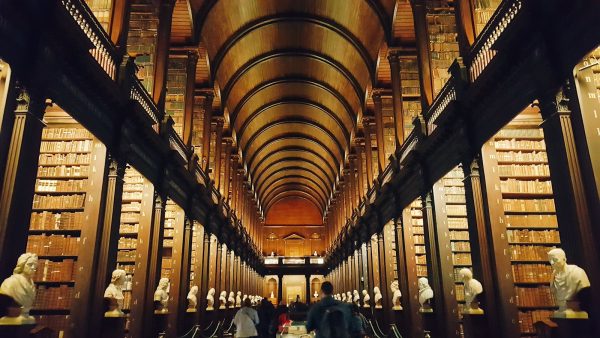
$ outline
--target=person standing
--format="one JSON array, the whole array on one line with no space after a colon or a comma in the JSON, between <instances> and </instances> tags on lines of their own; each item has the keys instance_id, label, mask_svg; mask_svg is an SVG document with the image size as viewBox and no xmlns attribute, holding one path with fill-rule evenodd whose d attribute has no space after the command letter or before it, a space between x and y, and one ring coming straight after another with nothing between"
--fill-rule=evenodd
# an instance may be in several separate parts
<instances>
[{"instance_id":1,"label":"person standing","mask_svg":"<svg viewBox=\"0 0 600 338\"><path fill-rule=\"evenodd\" d=\"M309 312L306 327L308 332L315 330L316 334L315 338L337 338L348 337L349 326L351 322L351 311L349 305L333 299L333 285L329 282L324 282L321 286L321 300L313 305Z\"/></svg>"},{"instance_id":2,"label":"person standing","mask_svg":"<svg viewBox=\"0 0 600 338\"><path fill-rule=\"evenodd\" d=\"M258 333L256 327L260 323L257 311L252 308L251 300L247 297L243 302L243 306L237 312L234 317L233 322L236 328L235 338L242 338L257 337Z\"/></svg>"},{"instance_id":3,"label":"person standing","mask_svg":"<svg viewBox=\"0 0 600 338\"><path fill-rule=\"evenodd\" d=\"M264 338L269 338L269 326L273 317L275 312L275 308L271 302L264 298L263 298L258 308L258 315L260 324L258 326L258 333L259 337Z\"/></svg>"}]
</instances>

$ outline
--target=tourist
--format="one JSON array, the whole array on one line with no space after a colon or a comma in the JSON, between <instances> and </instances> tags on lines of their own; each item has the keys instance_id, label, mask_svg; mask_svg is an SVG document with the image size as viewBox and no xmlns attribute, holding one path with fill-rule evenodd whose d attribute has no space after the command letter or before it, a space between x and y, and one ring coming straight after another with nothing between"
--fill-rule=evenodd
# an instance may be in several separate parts
<instances>
[{"instance_id":1,"label":"tourist","mask_svg":"<svg viewBox=\"0 0 600 338\"><path fill-rule=\"evenodd\" d=\"M333 285L329 282L324 282L321 286L321 300L313 305L309 312L306 327L308 332L316 330L316 338L330 338L347 337L351 318L351 312L348 305L336 300L332 298L333 290Z\"/></svg>"},{"instance_id":2,"label":"tourist","mask_svg":"<svg viewBox=\"0 0 600 338\"><path fill-rule=\"evenodd\" d=\"M258 333L256 327L260 323L257 311L252 308L251 300L248 298L244 299L242 308L238 311L234 317L233 322L236 327L235 338L242 338L257 337Z\"/></svg>"}]
</instances>

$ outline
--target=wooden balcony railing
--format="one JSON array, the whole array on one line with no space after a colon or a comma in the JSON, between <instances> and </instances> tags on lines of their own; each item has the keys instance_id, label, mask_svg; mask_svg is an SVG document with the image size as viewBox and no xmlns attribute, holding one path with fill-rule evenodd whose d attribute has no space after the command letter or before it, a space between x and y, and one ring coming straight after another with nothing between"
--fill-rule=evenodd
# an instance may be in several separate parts
<instances>
[{"instance_id":1,"label":"wooden balcony railing","mask_svg":"<svg viewBox=\"0 0 600 338\"><path fill-rule=\"evenodd\" d=\"M159 122L162 120L164 113L159 110L142 84L138 78L133 74L130 83L130 90L129 95L131 100L137 101L148 116L153 122L153 128L157 133L159 130Z\"/></svg>"},{"instance_id":2,"label":"wooden balcony railing","mask_svg":"<svg viewBox=\"0 0 600 338\"><path fill-rule=\"evenodd\" d=\"M481 74L496 55L497 51L493 49L494 44L506 30L509 25L517 18L522 11L523 4L523 0L504 0L497 9L493 16L488 22L472 47L469 54L468 67L471 82L474 82Z\"/></svg>"},{"instance_id":3,"label":"wooden balcony railing","mask_svg":"<svg viewBox=\"0 0 600 338\"><path fill-rule=\"evenodd\" d=\"M446 83L442 89L436 97L429 109L425 112L424 117L426 122L427 130L427 135L431 134L435 130L436 126L435 122L439 117L448 107L452 101L455 101L457 97L456 92L454 85L453 76Z\"/></svg>"},{"instance_id":4,"label":"wooden balcony railing","mask_svg":"<svg viewBox=\"0 0 600 338\"><path fill-rule=\"evenodd\" d=\"M117 67L120 62L120 58L117 54L116 49L109 37L85 2L82 0L59 0L62 7L74 20L89 39L93 47L89 51L90 53L100 66L112 80L115 80L117 75Z\"/></svg>"}]
</instances>

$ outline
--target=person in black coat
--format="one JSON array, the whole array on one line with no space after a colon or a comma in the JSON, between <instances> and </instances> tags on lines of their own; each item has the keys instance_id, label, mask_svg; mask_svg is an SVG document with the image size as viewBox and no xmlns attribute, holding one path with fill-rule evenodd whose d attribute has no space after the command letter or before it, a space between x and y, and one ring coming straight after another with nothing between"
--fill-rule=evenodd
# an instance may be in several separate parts
<instances>
[{"instance_id":1,"label":"person in black coat","mask_svg":"<svg viewBox=\"0 0 600 338\"><path fill-rule=\"evenodd\" d=\"M274 316L275 310L274 306L268 300L263 298L258 308L259 324L257 328L259 337L264 338L269 338L269 326Z\"/></svg>"}]
</instances>

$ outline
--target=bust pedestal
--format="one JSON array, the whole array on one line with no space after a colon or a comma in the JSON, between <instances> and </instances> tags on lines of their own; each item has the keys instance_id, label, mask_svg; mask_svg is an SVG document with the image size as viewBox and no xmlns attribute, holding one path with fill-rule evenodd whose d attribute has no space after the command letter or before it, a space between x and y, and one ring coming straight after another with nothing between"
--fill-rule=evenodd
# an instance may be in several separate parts
<instances>
[{"instance_id":1,"label":"bust pedestal","mask_svg":"<svg viewBox=\"0 0 600 338\"><path fill-rule=\"evenodd\" d=\"M120 338L124 337L125 333L125 328L126 316L105 316L102 323L101 334L101 338Z\"/></svg>"},{"instance_id":2,"label":"bust pedestal","mask_svg":"<svg viewBox=\"0 0 600 338\"><path fill-rule=\"evenodd\" d=\"M152 337L161 337L165 335L166 335L166 332L168 321L169 312L156 312L155 310L153 324Z\"/></svg>"},{"instance_id":3,"label":"bust pedestal","mask_svg":"<svg viewBox=\"0 0 600 338\"><path fill-rule=\"evenodd\" d=\"M437 333L436 320L434 312L430 307L426 312L422 312L420 311L423 321L423 325L424 331L429 331L432 338L433 337L440 337Z\"/></svg>"},{"instance_id":4,"label":"bust pedestal","mask_svg":"<svg viewBox=\"0 0 600 338\"><path fill-rule=\"evenodd\" d=\"M13 338L27 338L31 337L31 332L37 324L16 324L0 323L0 338L8 337Z\"/></svg>"},{"instance_id":5,"label":"bust pedestal","mask_svg":"<svg viewBox=\"0 0 600 338\"><path fill-rule=\"evenodd\" d=\"M592 338L594 337L591 323L589 319L581 318L570 318L552 317L552 318L533 323L539 338Z\"/></svg>"},{"instance_id":6,"label":"bust pedestal","mask_svg":"<svg viewBox=\"0 0 600 338\"><path fill-rule=\"evenodd\" d=\"M483 312L483 310L479 309L482 312L476 311L478 313L471 313L467 311L463 312L464 338L486 338L489 334L489 329L488 329L486 316Z\"/></svg>"}]
</instances>

